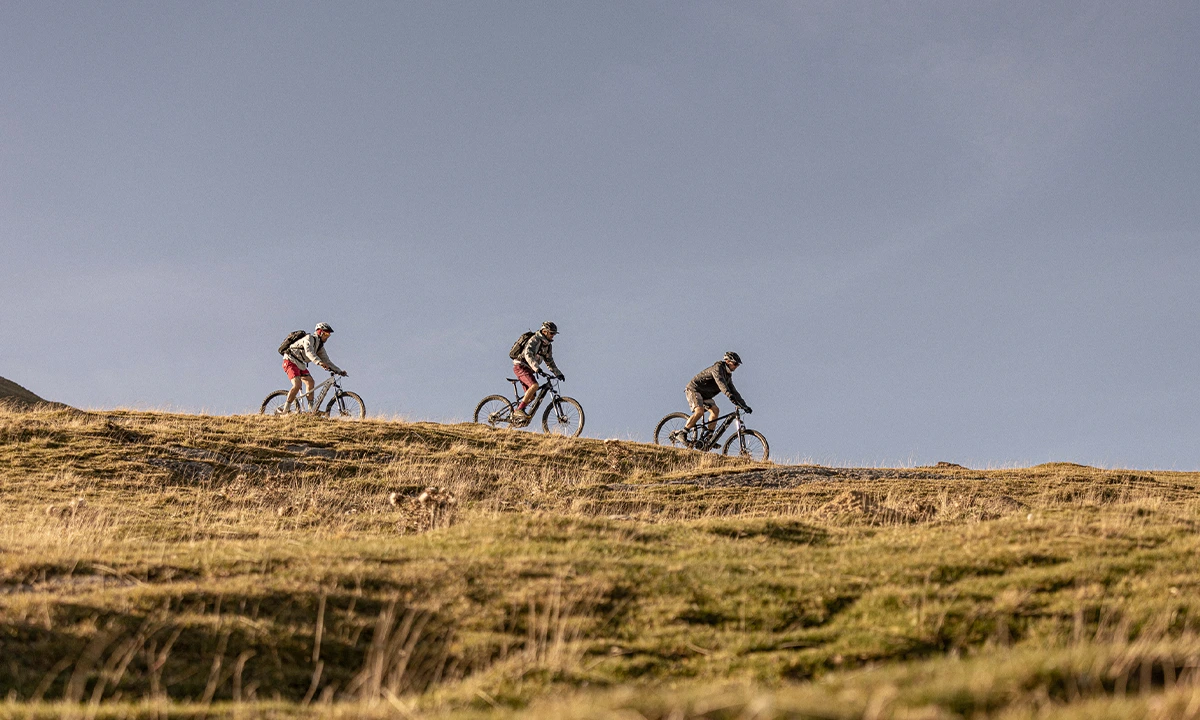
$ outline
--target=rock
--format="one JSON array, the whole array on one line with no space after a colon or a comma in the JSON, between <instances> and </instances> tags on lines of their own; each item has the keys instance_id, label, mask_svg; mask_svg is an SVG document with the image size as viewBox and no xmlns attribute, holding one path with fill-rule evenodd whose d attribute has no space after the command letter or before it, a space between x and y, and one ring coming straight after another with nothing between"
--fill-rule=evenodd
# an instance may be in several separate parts
<instances>
[{"instance_id":1,"label":"rock","mask_svg":"<svg viewBox=\"0 0 1200 720\"><path fill-rule=\"evenodd\" d=\"M288 445L284 448L289 452L293 452L305 457L314 457L335 458L337 455L336 451L331 449L314 447L306 445Z\"/></svg>"}]
</instances>

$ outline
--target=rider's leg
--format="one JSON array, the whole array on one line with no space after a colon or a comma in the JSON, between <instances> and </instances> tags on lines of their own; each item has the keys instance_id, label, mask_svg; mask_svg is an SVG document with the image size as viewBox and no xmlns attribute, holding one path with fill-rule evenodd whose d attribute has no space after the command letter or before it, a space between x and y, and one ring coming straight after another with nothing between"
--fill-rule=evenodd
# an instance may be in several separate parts
<instances>
[{"instance_id":1,"label":"rider's leg","mask_svg":"<svg viewBox=\"0 0 1200 720\"><path fill-rule=\"evenodd\" d=\"M671 433L669 437L672 442L681 444L687 447L692 447L692 441L688 439L688 435L693 429L703 415L707 405L703 398L696 392L689 390L685 392L686 398L692 410L692 414L686 422L684 428Z\"/></svg>"},{"instance_id":2,"label":"rider's leg","mask_svg":"<svg viewBox=\"0 0 1200 720\"><path fill-rule=\"evenodd\" d=\"M309 375L305 375L302 379L306 396L309 404L309 407L312 408L314 401L315 380Z\"/></svg>"},{"instance_id":3,"label":"rider's leg","mask_svg":"<svg viewBox=\"0 0 1200 720\"><path fill-rule=\"evenodd\" d=\"M290 410L300 390L302 382L302 376L299 376L292 378L292 385L288 392L286 402L286 407Z\"/></svg>"},{"instance_id":4,"label":"rider's leg","mask_svg":"<svg viewBox=\"0 0 1200 720\"><path fill-rule=\"evenodd\" d=\"M709 417L708 428L710 432L715 432L716 423L719 413L717 406L716 407L715 403L708 407Z\"/></svg>"},{"instance_id":5,"label":"rider's leg","mask_svg":"<svg viewBox=\"0 0 1200 720\"><path fill-rule=\"evenodd\" d=\"M526 389L525 394L518 403L517 409L523 413L527 406L534 398L539 387L532 370L523 364L518 365L514 364L514 373L518 379Z\"/></svg>"},{"instance_id":6,"label":"rider's leg","mask_svg":"<svg viewBox=\"0 0 1200 720\"><path fill-rule=\"evenodd\" d=\"M687 401L692 410L692 414L685 424L685 430L691 430L700 419L705 411L708 407L709 403L696 391L688 389L684 392Z\"/></svg>"},{"instance_id":7,"label":"rider's leg","mask_svg":"<svg viewBox=\"0 0 1200 720\"><path fill-rule=\"evenodd\" d=\"M291 410L301 386L303 380L308 380L310 384L312 381L311 377L307 371L286 358L283 363L283 368L291 381L292 385L287 395L286 400L285 409Z\"/></svg>"}]
</instances>

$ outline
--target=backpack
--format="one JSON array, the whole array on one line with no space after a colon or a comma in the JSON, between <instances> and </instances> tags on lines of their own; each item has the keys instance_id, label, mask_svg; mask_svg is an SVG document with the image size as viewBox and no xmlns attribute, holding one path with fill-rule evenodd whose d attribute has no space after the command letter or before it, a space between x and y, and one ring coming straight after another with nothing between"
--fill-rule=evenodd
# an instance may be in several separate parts
<instances>
[{"instance_id":1,"label":"backpack","mask_svg":"<svg viewBox=\"0 0 1200 720\"><path fill-rule=\"evenodd\" d=\"M526 331L519 337L510 350L509 355L510 359L517 360L522 357L525 346L535 333L532 331Z\"/></svg>"},{"instance_id":2,"label":"backpack","mask_svg":"<svg viewBox=\"0 0 1200 720\"><path fill-rule=\"evenodd\" d=\"M284 341L279 346L278 351L280 355L285 355L290 346L307 335L308 334L304 329L290 332Z\"/></svg>"}]
</instances>

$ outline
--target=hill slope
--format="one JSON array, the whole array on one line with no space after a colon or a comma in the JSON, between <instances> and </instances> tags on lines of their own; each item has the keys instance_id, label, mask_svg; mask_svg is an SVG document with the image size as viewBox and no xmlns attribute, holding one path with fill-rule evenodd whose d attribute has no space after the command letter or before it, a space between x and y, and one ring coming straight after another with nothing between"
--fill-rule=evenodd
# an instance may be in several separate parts
<instances>
[{"instance_id":1,"label":"hill slope","mask_svg":"<svg viewBox=\"0 0 1200 720\"><path fill-rule=\"evenodd\" d=\"M32 392L12 381L0 377L0 408L5 406L11 409L27 409L40 405L47 405L59 408L66 408L67 406L45 400Z\"/></svg>"},{"instance_id":2,"label":"hill slope","mask_svg":"<svg viewBox=\"0 0 1200 720\"><path fill-rule=\"evenodd\" d=\"M22 405L30 405L40 403L45 403L46 401L19 385L0 376L0 402L7 401Z\"/></svg>"},{"instance_id":3,"label":"hill slope","mask_svg":"<svg viewBox=\"0 0 1200 720\"><path fill-rule=\"evenodd\" d=\"M123 717L172 713L386 716L672 717L932 717L975 716L1182 717L1191 701L1200 652L1196 631L1197 474L1105 471L1071 465L986 471L952 468L872 469L760 466L634 443L560 439L474 426L156 414L0 411L0 694L10 698L7 712L61 714L49 701L95 702L91 712Z\"/></svg>"}]
</instances>

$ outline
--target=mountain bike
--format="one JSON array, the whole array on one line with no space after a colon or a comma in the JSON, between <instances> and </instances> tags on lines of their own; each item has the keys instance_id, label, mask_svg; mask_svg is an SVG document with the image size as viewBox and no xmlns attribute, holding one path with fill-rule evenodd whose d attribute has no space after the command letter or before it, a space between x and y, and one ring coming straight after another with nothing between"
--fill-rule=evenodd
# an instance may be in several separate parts
<instances>
[{"instance_id":1,"label":"mountain bike","mask_svg":"<svg viewBox=\"0 0 1200 720\"><path fill-rule=\"evenodd\" d=\"M330 377L315 388L314 402L310 405L304 392L299 392L293 402L294 408L291 413L307 413L339 419L360 419L365 417L365 405L359 394L341 389L338 375L331 372ZM288 390L278 390L269 394L260 406L260 414L279 415L289 414L286 407ZM331 389L334 393L323 411L319 409Z\"/></svg>"},{"instance_id":2,"label":"mountain bike","mask_svg":"<svg viewBox=\"0 0 1200 720\"><path fill-rule=\"evenodd\" d=\"M583 409L579 402L572 398L560 395L554 377L539 371L537 375L547 378L545 383L539 385L532 403L525 409L528 419L520 421L513 418L513 411L525 392L519 380L507 378L513 385L516 400L512 401L501 395L491 395L483 399L475 409L472 421L492 427L502 427L518 428L528 426L547 394L553 397L542 416L542 428L545 433L573 437L580 435L585 421Z\"/></svg>"},{"instance_id":3,"label":"mountain bike","mask_svg":"<svg viewBox=\"0 0 1200 720\"><path fill-rule=\"evenodd\" d=\"M716 450L726 430L732 425L735 433L723 444L722 453L758 461L767 461L770 447L762 433L746 428L742 421L742 411L735 407L733 412L716 418L717 425L710 431L709 422L699 421L691 430L683 431L690 414L681 412L667 414L654 429L654 443L660 445L672 445L676 447L688 447L702 451Z\"/></svg>"}]
</instances>

